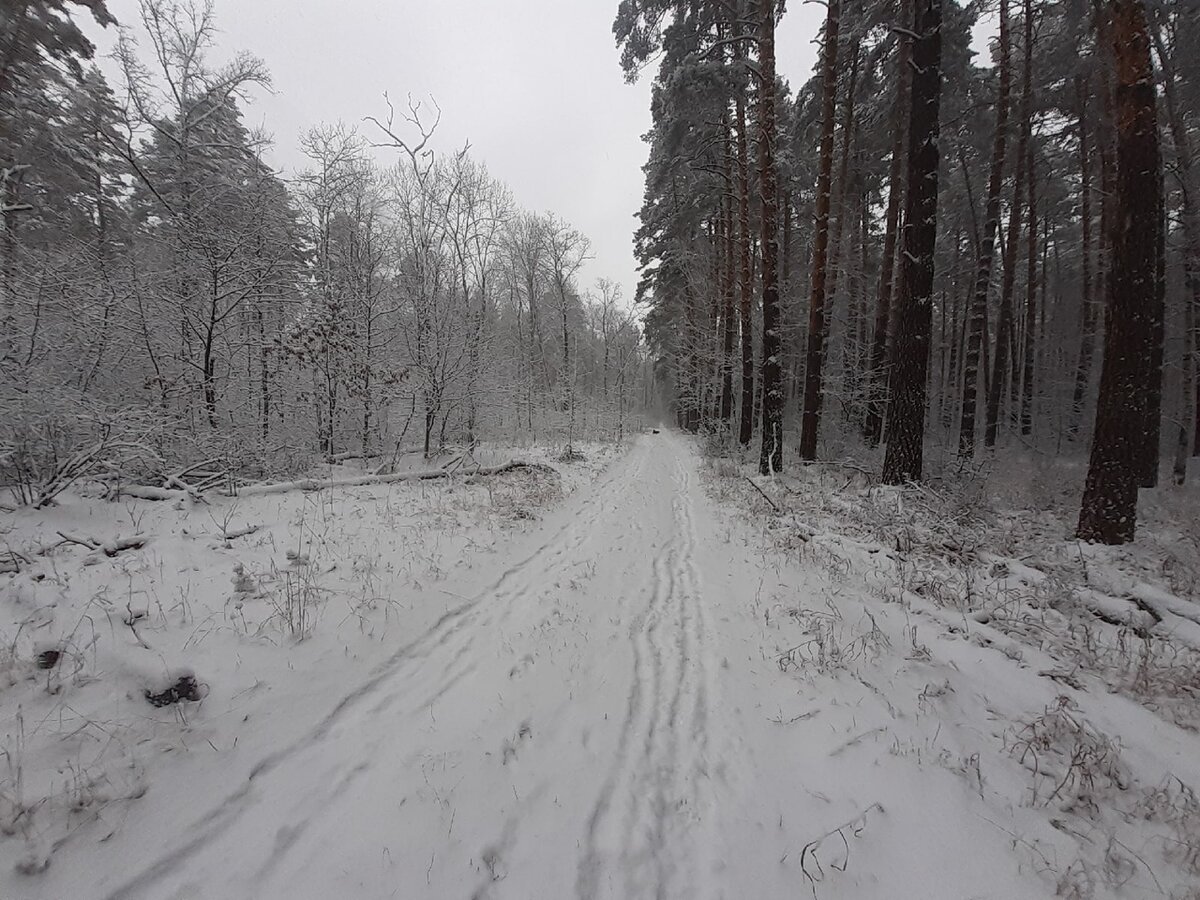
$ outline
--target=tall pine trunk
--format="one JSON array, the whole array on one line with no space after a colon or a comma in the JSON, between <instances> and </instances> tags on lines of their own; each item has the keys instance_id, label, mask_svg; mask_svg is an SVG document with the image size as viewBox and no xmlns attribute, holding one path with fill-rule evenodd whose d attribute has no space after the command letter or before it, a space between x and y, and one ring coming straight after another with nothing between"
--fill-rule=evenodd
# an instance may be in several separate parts
<instances>
[{"instance_id":1,"label":"tall pine trunk","mask_svg":"<svg viewBox=\"0 0 1200 900\"><path fill-rule=\"evenodd\" d=\"M897 303L897 327L891 355L892 387L888 416L889 434L882 479L890 485L919 480L922 476L928 365L932 324L932 296L937 219L939 149L938 144L941 81L941 0L916 0L913 27L911 115L909 129L908 171L900 287Z\"/></svg>"},{"instance_id":2,"label":"tall pine trunk","mask_svg":"<svg viewBox=\"0 0 1200 900\"><path fill-rule=\"evenodd\" d=\"M1080 342L1075 375L1069 423L1070 437L1077 438L1082 422L1086 392L1091 379L1091 367L1095 349L1096 318L1093 292L1091 186L1091 169L1086 80L1083 75L1075 75L1075 93L1078 112L1079 136L1079 155L1081 179L1080 196L1080 213L1082 234L1081 259L1081 317Z\"/></svg>"},{"instance_id":3,"label":"tall pine trunk","mask_svg":"<svg viewBox=\"0 0 1200 900\"><path fill-rule=\"evenodd\" d=\"M755 385L752 315L751 243L749 203L749 171L746 106L744 93L739 90L735 104L737 135L738 246L740 262L739 271L739 321L741 352L741 392L739 434L739 444L745 447L751 443L755 422ZM742 61L745 55L740 42L734 45L734 60Z\"/></svg>"},{"instance_id":4,"label":"tall pine trunk","mask_svg":"<svg viewBox=\"0 0 1200 900\"><path fill-rule=\"evenodd\" d=\"M1011 356L1015 364L1016 350L1011 339L1014 323L1014 294L1027 163L1032 127L1032 13L1030 0L1025 0L1025 43L1022 74L1021 120L1016 155L1016 166L1007 240L1003 251L1004 257L999 315L997 328L995 352L992 361L992 374L987 397L985 429L985 447L994 447L997 439L1006 369Z\"/></svg>"},{"instance_id":5,"label":"tall pine trunk","mask_svg":"<svg viewBox=\"0 0 1200 900\"><path fill-rule=\"evenodd\" d=\"M763 320L762 359L762 441L760 457L760 473L765 474L782 471L783 417L782 340L779 292L777 278L778 235L777 230L777 181L775 165L776 120L775 103L776 84L775 63L775 0L760 0L759 42L759 179L761 195L761 265Z\"/></svg>"},{"instance_id":6,"label":"tall pine trunk","mask_svg":"<svg viewBox=\"0 0 1200 900\"><path fill-rule=\"evenodd\" d=\"M1033 404L1036 354L1039 335L1037 294L1038 286L1038 224L1037 174L1035 166L1035 153L1031 142L1028 148L1027 168L1028 184L1028 217L1026 290L1024 316L1025 330L1023 349L1020 406L1020 432L1022 436L1031 436L1033 429ZM1031 33L1027 29L1027 38Z\"/></svg>"},{"instance_id":7,"label":"tall pine trunk","mask_svg":"<svg viewBox=\"0 0 1200 900\"><path fill-rule=\"evenodd\" d=\"M1077 532L1080 539L1118 545L1134 539L1141 460L1146 440L1144 429L1152 390L1144 357L1153 340L1155 299L1162 289L1163 200L1154 77L1145 11L1142 0L1109 0L1110 26L1107 32L1115 65L1116 183L1114 215L1123 227L1111 229L1112 257L1107 286L1107 323L1101 381L1090 460Z\"/></svg>"},{"instance_id":8,"label":"tall pine trunk","mask_svg":"<svg viewBox=\"0 0 1200 900\"><path fill-rule=\"evenodd\" d=\"M870 355L870 380L865 435L870 445L875 446L881 441L887 384L887 350L900 208L903 194L902 168L908 101L910 42L901 35L898 39L896 59L896 95L892 112L892 140L885 233ZM902 18L908 10L909 0L904 0Z\"/></svg>"},{"instance_id":9,"label":"tall pine trunk","mask_svg":"<svg viewBox=\"0 0 1200 900\"><path fill-rule=\"evenodd\" d=\"M735 248L733 206L733 157L729 133L728 110L723 113L722 130L725 146L723 158L722 230L723 293L722 316L721 395L720 418L726 432L730 431L733 409L733 348L736 331L735 306Z\"/></svg>"},{"instance_id":10,"label":"tall pine trunk","mask_svg":"<svg viewBox=\"0 0 1200 900\"><path fill-rule=\"evenodd\" d=\"M1200 456L1200 369L1196 361L1200 351L1200 232L1200 205L1195 194L1200 188L1194 178L1194 161L1191 141L1177 94L1176 79L1176 62L1173 51L1169 52L1161 35L1162 25L1159 11L1156 15L1152 35L1162 71L1163 93L1168 126L1171 136L1181 197L1181 215L1184 244L1183 250L1184 314L1182 401L1176 442L1175 481L1182 484L1186 478L1186 459L1190 435L1193 456ZM1187 421L1189 401L1192 408L1192 422ZM1178 48L1173 44L1170 51Z\"/></svg>"},{"instance_id":11,"label":"tall pine trunk","mask_svg":"<svg viewBox=\"0 0 1200 900\"><path fill-rule=\"evenodd\" d=\"M981 352L987 326L988 304L996 231L998 227L1007 139L1011 82L1008 10L1007 0L1000 0L998 87L996 107L996 123L988 187L987 203L974 289L974 295L969 315L958 451L961 457L970 457L974 454Z\"/></svg>"},{"instance_id":12,"label":"tall pine trunk","mask_svg":"<svg viewBox=\"0 0 1200 900\"><path fill-rule=\"evenodd\" d=\"M822 125L819 150L819 164L816 194L815 225L803 403L799 455L804 460L815 460L820 416L824 344L827 268L829 252L833 152L837 86L837 64L840 22L840 0L827 0L827 11L822 68Z\"/></svg>"}]
</instances>

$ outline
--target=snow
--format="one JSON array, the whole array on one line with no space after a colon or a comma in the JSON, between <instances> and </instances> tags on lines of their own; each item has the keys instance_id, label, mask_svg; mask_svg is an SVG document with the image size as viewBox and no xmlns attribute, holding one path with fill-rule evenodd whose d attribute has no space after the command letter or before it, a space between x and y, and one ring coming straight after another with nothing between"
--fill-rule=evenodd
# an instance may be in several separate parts
<instances>
[{"instance_id":1,"label":"snow","mask_svg":"<svg viewBox=\"0 0 1200 900\"><path fill-rule=\"evenodd\" d=\"M1200 879L1200 748L1193 655L1176 631L1196 624L1196 606L1132 551L1077 547L1051 515L959 508L949 491L882 489L861 476L819 467L755 482L782 510L771 512L735 461L703 461L690 439L666 432L642 436L622 455L587 446L583 464L521 453L562 471L561 493L542 475L356 486L213 501L206 507L135 500L123 507L69 495L58 508L12 515L4 541L18 551L54 544L59 529L109 546L140 532L152 540L110 556L67 543L4 578L0 710L8 772L0 765L0 816L15 834L0 842L0 898L657 897L980 898L1193 896ZM143 696L193 672L206 697L156 709ZM67 654L50 674L35 667L35 652L57 646ZM1086 555L1087 583L1068 573Z\"/></svg>"}]
</instances>

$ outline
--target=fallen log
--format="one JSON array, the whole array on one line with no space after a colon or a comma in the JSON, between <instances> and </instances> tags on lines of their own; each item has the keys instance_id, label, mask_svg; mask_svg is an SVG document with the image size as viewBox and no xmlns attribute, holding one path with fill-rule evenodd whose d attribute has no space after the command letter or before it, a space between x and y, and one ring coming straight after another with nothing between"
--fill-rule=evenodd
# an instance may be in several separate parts
<instances>
[{"instance_id":1,"label":"fallen log","mask_svg":"<svg viewBox=\"0 0 1200 900\"><path fill-rule=\"evenodd\" d=\"M118 496L123 495L131 498L155 501L166 501L183 500L193 502L201 498L190 490L165 488L146 485L121 485L117 488Z\"/></svg>"},{"instance_id":2,"label":"fallen log","mask_svg":"<svg viewBox=\"0 0 1200 900\"><path fill-rule=\"evenodd\" d=\"M239 488L233 493L237 496L254 496L284 493L297 490L304 491L314 491L340 487L354 487L451 478L455 473L442 469L383 475L365 475L345 478L327 479L302 479L286 482L251 485ZM469 477L487 477L520 470L539 472L546 474L557 474L557 470L545 464L514 460L497 466L476 468L459 474Z\"/></svg>"}]
</instances>

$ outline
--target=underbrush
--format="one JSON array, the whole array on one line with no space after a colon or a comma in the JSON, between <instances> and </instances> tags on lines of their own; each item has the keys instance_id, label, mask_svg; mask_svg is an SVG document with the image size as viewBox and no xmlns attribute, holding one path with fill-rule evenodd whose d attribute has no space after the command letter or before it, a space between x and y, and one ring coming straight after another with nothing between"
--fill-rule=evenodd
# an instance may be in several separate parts
<instances>
[{"instance_id":1,"label":"underbrush","mask_svg":"<svg viewBox=\"0 0 1200 900\"><path fill-rule=\"evenodd\" d=\"M876 458L796 466L770 478L757 475L756 454L709 441L704 476L710 493L749 518L761 538L761 565L778 585L770 597L817 593L825 602L772 598L754 608L767 625L763 650L785 674L806 680L812 703L833 685L871 687L875 699L854 700L857 731L869 716L860 703L882 702L874 720L897 754L919 767L930 760L965 779L982 817L1002 823L1016 857L1044 878L1054 896L1080 898L1127 896L1200 897L1200 810L1193 750L1200 732L1200 607L1197 597L1197 489L1168 486L1143 492L1137 542L1116 548L1083 544L1073 538L1082 463L1013 455L964 468L948 458L926 483L900 488L880 485ZM915 701L898 685L924 684ZM806 712L829 720L828 704Z\"/></svg>"},{"instance_id":2,"label":"underbrush","mask_svg":"<svg viewBox=\"0 0 1200 900\"><path fill-rule=\"evenodd\" d=\"M248 775L240 769L327 708L352 684L461 599L440 586L450 574L492 551L504 535L540 517L567 493L590 482L613 454L606 446L584 445L585 460L557 472L547 464L557 447L528 448L521 454L539 465L486 477L472 477L470 467L448 479L235 497L214 492L198 502L107 501L104 493L70 485L44 508L15 510L0 529L0 655L0 861L25 873L39 873L77 835L103 841L126 817L113 809L140 798L163 777L206 778L210 787ZM477 452L485 466L513 458L513 448L486 448Z\"/></svg>"}]
</instances>

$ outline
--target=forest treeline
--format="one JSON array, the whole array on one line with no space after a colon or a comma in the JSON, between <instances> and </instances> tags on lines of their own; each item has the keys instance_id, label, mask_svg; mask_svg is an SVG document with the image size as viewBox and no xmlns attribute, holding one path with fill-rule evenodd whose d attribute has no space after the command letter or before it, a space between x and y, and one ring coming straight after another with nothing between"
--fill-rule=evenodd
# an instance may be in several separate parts
<instances>
[{"instance_id":1,"label":"forest treeline","mask_svg":"<svg viewBox=\"0 0 1200 900\"><path fill-rule=\"evenodd\" d=\"M966 465L997 448L1061 455L1091 453L1078 535L1113 544L1133 539L1138 488L1156 485L1164 462L1181 485L1198 444L1197 342L1200 325L1200 198L1193 149L1200 140L1200 9L1190 0L825 0L818 71L795 90L776 75L775 27L785 12L783 0L621 0L613 29L628 79L655 63L645 197L636 238L648 341L679 426L759 450L762 473L778 472L788 459L836 458L849 447L884 444L882 480L895 484L922 479L924 447L936 443ZM971 52L972 30L982 25L995 32L986 62Z\"/></svg>"},{"instance_id":2,"label":"forest treeline","mask_svg":"<svg viewBox=\"0 0 1200 900\"><path fill-rule=\"evenodd\" d=\"M632 407L640 406L647 365L638 324L614 281L581 285L580 269L591 256L589 239L557 215L528 212L468 151L433 152L439 111L434 102L381 103L381 116L357 125L318 125L302 136L303 170L286 176L268 164L269 141L243 124L242 107L253 90L271 85L263 62L243 52L221 67L210 62L217 33L211 2L143 0L138 21L120 23L112 85L90 60L95 52L77 20L86 15L112 30L118 27L101 0L13 0L0 9L0 392L0 474L27 499L39 497L38 485L78 469L149 467L169 472L213 458L239 475L281 472L352 454L392 456L401 445L433 454L447 442L472 446L478 438L569 443L578 436L619 438Z\"/></svg>"}]
</instances>

